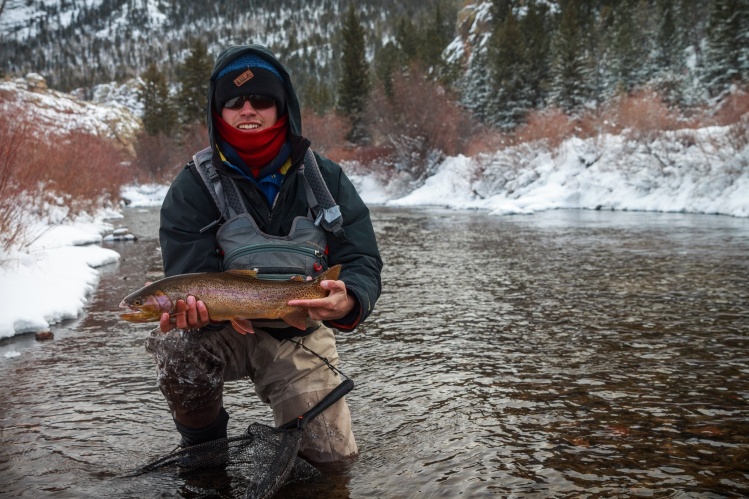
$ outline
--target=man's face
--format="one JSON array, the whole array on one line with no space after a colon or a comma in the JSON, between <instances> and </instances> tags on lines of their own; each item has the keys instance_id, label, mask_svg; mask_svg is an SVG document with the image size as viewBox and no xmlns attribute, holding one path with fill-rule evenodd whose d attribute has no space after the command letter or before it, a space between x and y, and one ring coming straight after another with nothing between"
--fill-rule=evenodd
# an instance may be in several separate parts
<instances>
[{"instance_id":1,"label":"man's face","mask_svg":"<svg viewBox=\"0 0 749 499\"><path fill-rule=\"evenodd\" d=\"M272 126L277 122L278 118L277 108L273 99L264 96L254 95L245 95L229 100L221 111L221 115L224 120L233 127L248 133L254 133Z\"/></svg>"}]
</instances>

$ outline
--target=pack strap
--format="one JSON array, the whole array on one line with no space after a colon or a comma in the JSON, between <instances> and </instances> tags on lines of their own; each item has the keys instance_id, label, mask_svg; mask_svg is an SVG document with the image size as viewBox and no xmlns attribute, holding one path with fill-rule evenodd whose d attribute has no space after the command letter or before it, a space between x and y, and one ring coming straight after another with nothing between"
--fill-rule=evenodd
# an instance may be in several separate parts
<instances>
[{"instance_id":1,"label":"pack strap","mask_svg":"<svg viewBox=\"0 0 749 499\"><path fill-rule=\"evenodd\" d=\"M323 178L313 152L309 147L305 153L303 165L300 168L300 172L303 176L305 190L309 206L315 219L315 225L321 226L327 231L333 233L340 243L348 239L342 226L343 220L340 208L336 203L327 186Z\"/></svg>"},{"instance_id":2,"label":"pack strap","mask_svg":"<svg viewBox=\"0 0 749 499\"><path fill-rule=\"evenodd\" d=\"M240 213L245 213L248 211L242 200L238 188L232 178L220 175L213 165L212 160L212 149L209 147L200 151L193 156L193 162L197 171L208 188L208 190L221 214L219 218L200 230L201 233L206 231L220 222L222 218L226 221Z\"/></svg>"}]
</instances>

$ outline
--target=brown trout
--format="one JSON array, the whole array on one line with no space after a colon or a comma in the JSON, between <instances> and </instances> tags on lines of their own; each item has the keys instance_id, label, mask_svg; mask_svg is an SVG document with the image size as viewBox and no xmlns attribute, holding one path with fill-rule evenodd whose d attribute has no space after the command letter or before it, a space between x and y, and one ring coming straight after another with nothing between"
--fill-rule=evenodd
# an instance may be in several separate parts
<instances>
[{"instance_id":1,"label":"brown trout","mask_svg":"<svg viewBox=\"0 0 749 499\"><path fill-rule=\"evenodd\" d=\"M212 321L230 321L235 329L242 334L253 331L250 319L281 319L289 325L302 330L306 328L307 310L301 307L291 307L286 304L293 299L311 299L324 298L329 293L319 285L322 280L337 280L341 269L341 265L335 265L311 281L306 281L301 277L282 281L258 279L254 270L232 270L224 272L193 273L173 276L156 281L129 295L122 300L120 307L131 310L120 315L122 319L132 322L157 322L164 311L173 314L177 301L191 295L204 302Z\"/></svg>"}]
</instances>

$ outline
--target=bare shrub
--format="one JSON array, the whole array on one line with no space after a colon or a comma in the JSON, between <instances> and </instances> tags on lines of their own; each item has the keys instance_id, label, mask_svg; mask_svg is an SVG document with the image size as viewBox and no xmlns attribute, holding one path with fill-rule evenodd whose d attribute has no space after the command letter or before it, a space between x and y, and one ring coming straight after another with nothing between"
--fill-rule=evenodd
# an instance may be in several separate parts
<instances>
[{"instance_id":1,"label":"bare shrub","mask_svg":"<svg viewBox=\"0 0 749 499\"><path fill-rule=\"evenodd\" d=\"M207 145L207 142L186 154L184 143L161 133L152 136L143 132L138 135L135 148L136 152L136 158L134 162L136 169L136 180L140 182L163 182L171 179L182 166L187 163L193 154Z\"/></svg>"},{"instance_id":2,"label":"bare shrub","mask_svg":"<svg viewBox=\"0 0 749 499\"><path fill-rule=\"evenodd\" d=\"M725 133L715 130L703 135L696 145L705 157L704 164L720 168L723 174L735 178L739 177L749 166L749 159L746 154L749 149L749 111L728 126Z\"/></svg>"},{"instance_id":3,"label":"bare shrub","mask_svg":"<svg viewBox=\"0 0 749 499\"><path fill-rule=\"evenodd\" d=\"M714 124L721 126L739 123L745 115L749 114L749 87L732 92L721 103L718 109L714 114L713 119Z\"/></svg>"},{"instance_id":4,"label":"bare shrub","mask_svg":"<svg viewBox=\"0 0 749 499\"><path fill-rule=\"evenodd\" d=\"M390 145L377 145L355 146L349 144L328 149L324 154L330 159L339 163L346 162L350 164L357 173L370 173L374 172L382 174L386 177L389 172L394 168L395 162L394 151Z\"/></svg>"},{"instance_id":5,"label":"bare shrub","mask_svg":"<svg viewBox=\"0 0 749 499\"><path fill-rule=\"evenodd\" d=\"M312 148L319 153L329 156L331 151L342 151L342 147L346 144L346 135L350 127L349 122L343 117L332 112L329 112L322 116L318 115L309 109L302 110L302 122L304 127L303 131L305 136L312 142Z\"/></svg>"},{"instance_id":6,"label":"bare shrub","mask_svg":"<svg viewBox=\"0 0 749 499\"><path fill-rule=\"evenodd\" d=\"M24 191L34 188L40 173L36 168L23 167L20 155L34 149L31 146L33 137L31 133L31 125L29 121L15 116L11 119L12 113L0 113L0 120L0 184L0 249L4 252L21 243L24 236L24 227L23 222L24 208L21 201Z\"/></svg>"},{"instance_id":7,"label":"bare shrub","mask_svg":"<svg viewBox=\"0 0 749 499\"><path fill-rule=\"evenodd\" d=\"M556 108L552 108L544 110L530 112L526 118L526 122L515 131L515 135L518 141L523 142L529 142L542 141L551 149L558 147L563 141L573 135L575 128L575 123L562 109Z\"/></svg>"},{"instance_id":8,"label":"bare shrub","mask_svg":"<svg viewBox=\"0 0 749 499\"><path fill-rule=\"evenodd\" d=\"M683 122L679 119L679 114L667 106L661 97L650 91L643 91L628 95L622 95L614 99L609 105L610 119L616 123L616 128L623 129L628 136L633 139L651 141L663 131L674 130L683 126Z\"/></svg>"},{"instance_id":9,"label":"bare shrub","mask_svg":"<svg viewBox=\"0 0 749 499\"><path fill-rule=\"evenodd\" d=\"M60 138L59 142L46 149L41 160L45 166L41 168L44 173L44 179L48 189L64 197L72 214L95 210L107 202L118 202L120 188L128 179L129 173L125 163L126 155L110 140L80 132L73 132Z\"/></svg>"},{"instance_id":10,"label":"bare shrub","mask_svg":"<svg viewBox=\"0 0 749 499\"><path fill-rule=\"evenodd\" d=\"M183 129L180 141L181 147L180 157L181 155L182 164L186 164L195 153L209 146L209 141L207 125L202 122L194 122Z\"/></svg>"},{"instance_id":11,"label":"bare shrub","mask_svg":"<svg viewBox=\"0 0 749 499\"><path fill-rule=\"evenodd\" d=\"M469 156L476 156L482 154L491 153L505 148L513 143L513 139L501 131L484 127L477 129L476 133L472 133L464 149L463 153Z\"/></svg>"},{"instance_id":12,"label":"bare shrub","mask_svg":"<svg viewBox=\"0 0 749 499\"><path fill-rule=\"evenodd\" d=\"M581 138L591 138L599 136L603 134L620 134L624 127L617 119L619 102L615 100L611 100L603 103L595 108L587 109L575 118L574 135Z\"/></svg>"},{"instance_id":13,"label":"bare shrub","mask_svg":"<svg viewBox=\"0 0 749 499\"><path fill-rule=\"evenodd\" d=\"M129 176L125 161L125 152L111 140L76 131L64 135L44 134L36 125L24 108L15 108L6 102L1 115L0 150L0 233L0 246L5 251L25 244L24 233L29 214L45 218L55 207L69 219L84 212L94 212L107 203L118 202L120 189Z\"/></svg>"},{"instance_id":14,"label":"bare shrub","mask_svg":"<svg viewBox=\"0 0 749 499\"><path fill-rule=\"evenodd\" d=\"M394 76L392 82L392 95L388 96L380 86L372 94L369 105L370 114L369 119L370 128L373 133L373 143L377 145L386 143L391 146L396 157L396 169L408 171L416 181L421 181L432 173L434 168L445 155L455 155L463 152L475 129L473 121L469 113L458 105L440 84L426 78L421 71L414 67L407 73L399 73Z\"/></svg>"},{"instance_id":15,"label":"bare shrub","mask_svg":"<svg viewBox=\"0 0 749 499\"><path fill-rule=\"evenodd\" d=\"M737 153L737 156L749 146L749 110L743 116L730 126L727 136L732 149Z\"/></svg>"}]
</instances>

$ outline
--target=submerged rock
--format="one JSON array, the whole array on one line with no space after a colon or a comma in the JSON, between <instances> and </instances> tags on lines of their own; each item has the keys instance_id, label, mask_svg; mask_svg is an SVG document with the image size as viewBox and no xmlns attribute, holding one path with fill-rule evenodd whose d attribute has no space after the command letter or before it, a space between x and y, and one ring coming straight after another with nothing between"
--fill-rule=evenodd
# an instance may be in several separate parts
<instances>
[{"instance_id":1,"label":"submerged rock","mask_svg":"<svg viewBox=\"0 0 749 499\"><path fill-rule=\"evenodd\" d=\"M35 334L35 339L38 341L45 341L54 339L54 334L50 331L40 331L36 333Z\"/></svg>"},{"instance_id":2,"label":"submerged rock","mask_svg":"<svg viewBox=\"0 0 749 499\"><path fill-rule=\"evenodd\" d=\"M114 230L111 234L107 235L102 239L105 241L137 241L137 237L133 234L129 232L129 229L125 228L119 228Z\"/></svg>"}]
</instances>

